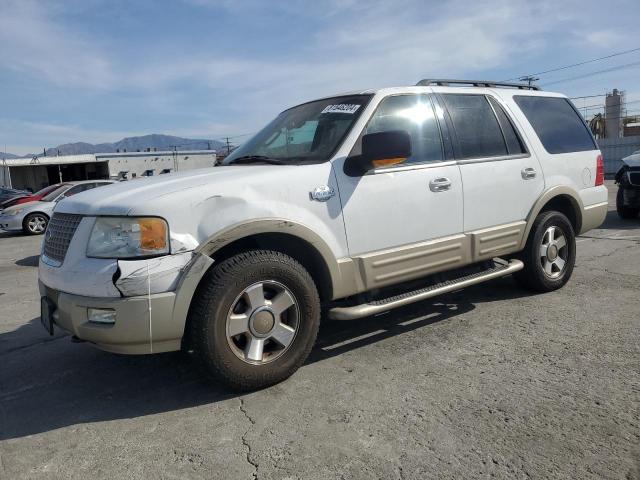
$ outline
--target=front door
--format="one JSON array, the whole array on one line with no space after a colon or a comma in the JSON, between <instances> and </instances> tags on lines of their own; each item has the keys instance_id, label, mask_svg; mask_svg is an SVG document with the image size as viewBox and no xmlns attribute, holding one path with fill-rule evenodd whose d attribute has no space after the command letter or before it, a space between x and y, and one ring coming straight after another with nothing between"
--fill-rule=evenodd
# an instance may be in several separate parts
<instances>
[{"instance_id":1,"label":"front door","mask_svg":"<svg viewBox=\"0 0 640 480\"><path fill-rule=\"evenodd\" d=\"M440 125L429 95L420 94L386 96L379 104L361 135L383 131L404 130L410 134L413 154L404 163L394 166L375 169L361 176L348 176L341 162L336 162L335 166L350 255L358 264L368 289L400 282L464 264L467 259L467 245L463 234L463 193L459 167L445 156ZM359 154L360 144L359 140L351 155Z\"/></svg>"}]
</instances>

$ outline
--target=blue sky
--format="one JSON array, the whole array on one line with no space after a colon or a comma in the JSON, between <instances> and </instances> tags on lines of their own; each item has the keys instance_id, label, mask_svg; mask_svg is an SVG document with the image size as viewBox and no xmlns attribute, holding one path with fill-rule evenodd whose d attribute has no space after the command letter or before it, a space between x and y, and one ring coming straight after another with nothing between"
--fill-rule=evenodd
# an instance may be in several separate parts
<instances>
[{"instance_id":1,"label":"blue sky","mask_svg":"<svg viewBox=\"0 0 640 480\"><path fill-rule=\"evenodd\" d=\"M458 0L443 2L412 0L367 1L343 0L286 1L266 0L101 1L95 0L0 0L0 150L6 142L8 152L26 154L71 141L104 142L138 134L161 133L214 139L253 132L285 107L320 96L356 89L411 84L424 77L444 77L505 79L640 47L640 5L637 0L602 1ZM540 84L557 82L547 87L573 96L602 94L616 87L627 91L627 101L640 100L640 51L610 59L542 76ZM563 80L634 62L632 67L568 81ZM577 101L577 106L601 103L599 98ZM629 112L640 111L640 102L629 106Z\"/></svg>"}]
</instances>

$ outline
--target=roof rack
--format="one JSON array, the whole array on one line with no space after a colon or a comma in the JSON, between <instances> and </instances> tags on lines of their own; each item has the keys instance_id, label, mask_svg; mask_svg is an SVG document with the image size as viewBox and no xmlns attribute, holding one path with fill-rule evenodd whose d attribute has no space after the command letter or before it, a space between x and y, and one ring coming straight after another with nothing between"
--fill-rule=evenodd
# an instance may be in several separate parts
<instances>
[{"instance_id":1,"label":"roof rack","mask_svg":"<svg viewBox=\"0 0 640 480\"><path fill-rule=\"evenodd\" d=\"M538 91L542 89L538 86L520 83L501 82L480 80L467 80L445 79L421 79L415 86L449 86L450 84L457 85L465 85L479 87L504 87Z\"/></svg>"}]
</instances>

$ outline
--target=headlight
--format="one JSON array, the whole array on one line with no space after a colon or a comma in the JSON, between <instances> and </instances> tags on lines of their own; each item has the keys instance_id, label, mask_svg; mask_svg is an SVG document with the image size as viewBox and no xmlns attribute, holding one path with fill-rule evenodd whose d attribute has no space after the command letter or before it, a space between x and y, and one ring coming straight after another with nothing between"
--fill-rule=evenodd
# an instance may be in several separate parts
<instances>
[{"instance_id":1,"label":"headlight","mask_svg":"<svg viewBox=\"0 0 640 480\"><path fill-rule=\"evenodd\" d=\"M170 253L168 235L169 229L166 221L160 218L154 217L98 217L93 227L87 248L87 256L97 258L117 258L121 259L154 256Z\"/></svg>"},{"instance_id":2,"label":"headlight","mask_svg":"<svg viewBox=\"0 0 640 480\"><path fill-rule=\"evenodd\" d=\"M6 213L9 215L14 216L20 214L25 209L15 209L17 210L12 210Z\"/></svg>"}]
</instances>

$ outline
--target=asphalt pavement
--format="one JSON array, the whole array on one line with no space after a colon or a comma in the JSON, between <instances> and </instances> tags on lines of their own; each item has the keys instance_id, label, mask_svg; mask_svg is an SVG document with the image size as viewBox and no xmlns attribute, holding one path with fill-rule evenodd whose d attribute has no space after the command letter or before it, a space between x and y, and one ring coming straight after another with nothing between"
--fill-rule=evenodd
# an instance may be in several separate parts
<instances>
[{"instance_id":1,"label":"asphalt pavement","mask_svg":"<svg viewBox=\"0 0 640 480\"><path fill-rule=\"evenodd\" d=\"M102 352L85 343L76 345L65 335L47 336L39 321L37 266L41 238L0 233L0 479L152 478L157 479L363 479L494 478L640 479L640 219L622 222L612 209L616 190L610 186L611 209L604 226L578 238L577 264L568 286L550 294L534 295L517 287L511 278L500 279L376 317L350 322L323 322L317 345L307 363L290 379L274 387L246 395L233 394L200 378L188 358L178 353L149 356L121 356Z\"/></svg>"}]
</instances>

